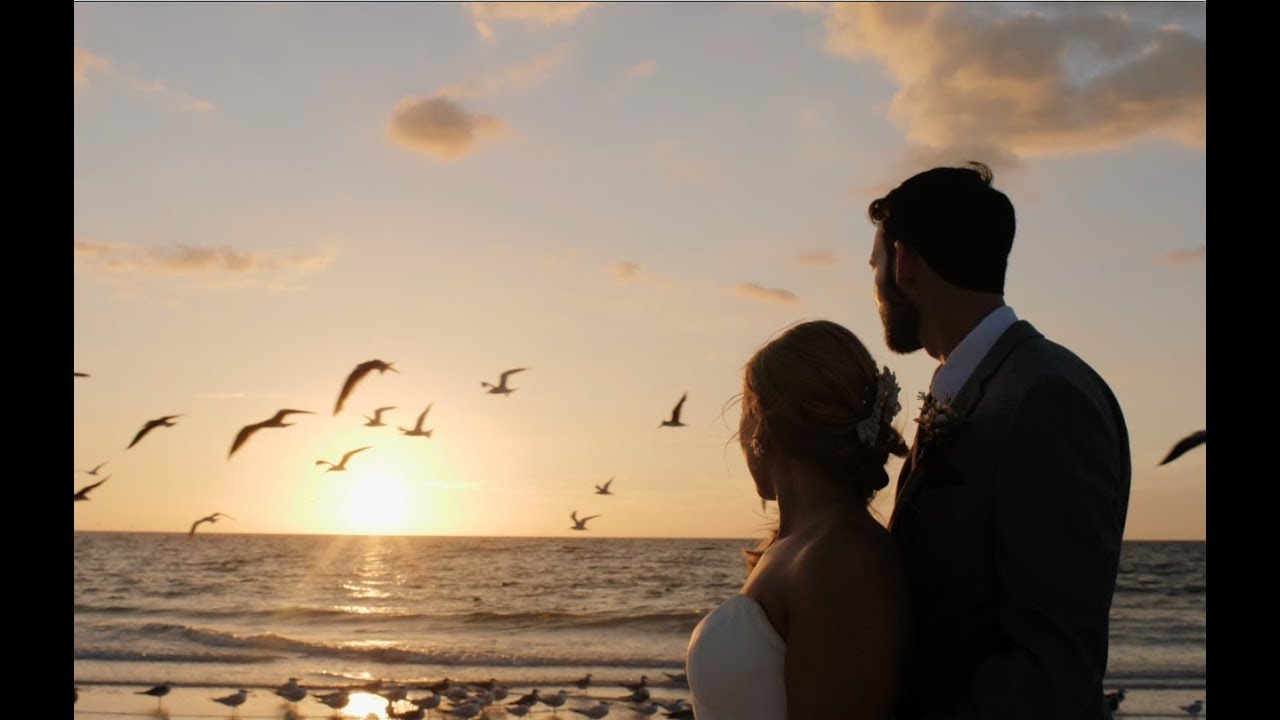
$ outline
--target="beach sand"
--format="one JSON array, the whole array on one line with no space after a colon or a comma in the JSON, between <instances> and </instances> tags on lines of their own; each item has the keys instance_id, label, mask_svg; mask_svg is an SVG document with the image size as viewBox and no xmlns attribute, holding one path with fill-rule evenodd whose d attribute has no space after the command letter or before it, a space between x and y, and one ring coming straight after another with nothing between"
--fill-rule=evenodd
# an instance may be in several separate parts
<instances>
[{"instance_id":1,"label":"beach sand","mask_svg":"<svg viewBox=\"0 0 1280 720\"><path fill-rule=\"evenodd\" d=\"M107 719L162 720L182 720L188 718L232 718L231 710L210 700L235 692L236 688L206 687L175 687L163 700L163 711L154 697L134 694L147 688L135 685L79 685L79 698L74 707L74 716L81 720ZM1173 689L1128 689L1117 718L1190 718L1180 707L1198 700L1204 701L1206 710L1198 717L1207 718L1207 690ZM270 688L249 688L250 694L245 704L239 708L236 717L282 720L322 720L339 717L339 713L309 697L292 706L273 694ZM633 709L632 704L618 699L626 689L606 687L580 692L572 689L566 705L555 712L541 704L526 717L583 718L572 708L588 708L603 699L611 702L610 718L633 720L646 717ZM387 719L385 701L372 694L356 692L340 717L364 720L371 715L379 720ZM672 688L653 688L653 698L659 700L688 699L687 690ZM510 688L509 703L532 688ZM502 710L492 706L484 717L504 717ZM429 717L450 718L447 714L435 709ZM401 711L413 708L401 702L397 707ZM651 717L662 719L666 714L660 710ZM409 693L415 697L426 693L419 691Z\"/></svg>"}]
</instances>

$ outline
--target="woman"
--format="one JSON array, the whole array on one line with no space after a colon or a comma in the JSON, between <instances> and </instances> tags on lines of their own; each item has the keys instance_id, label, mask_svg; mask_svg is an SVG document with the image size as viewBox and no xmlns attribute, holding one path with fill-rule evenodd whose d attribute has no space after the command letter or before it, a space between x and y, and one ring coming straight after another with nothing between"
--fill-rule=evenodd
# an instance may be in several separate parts
<instances>
[{"instance_id":1,"label":"woman","mask_svg":"<svg viewBox=\"0 0 1280 720\"><path fill-rule=\"evenodd\" d=\"M885 464L890 454L905 456L906 443L890 423L900 409L896 379L887 368L880 372L868 351L851 331L827 320L798 324L758 351L745 367L739 439L760 498L778 502L779 526L759 550L748 552L750 574L741 591L703 619L691 637L685 662L697 720L807 720L811 718L885 720L891 717L901 677L909 614L903 574L891 535L870 513L868 505L875 492L889 484Z\"/></svg>"}]
</instances>

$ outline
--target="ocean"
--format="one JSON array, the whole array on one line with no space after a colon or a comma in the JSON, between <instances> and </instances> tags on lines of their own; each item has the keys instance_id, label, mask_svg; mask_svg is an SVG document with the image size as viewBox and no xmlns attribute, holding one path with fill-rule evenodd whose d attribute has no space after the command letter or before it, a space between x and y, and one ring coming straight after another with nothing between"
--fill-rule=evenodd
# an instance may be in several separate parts
<instances>
[{"instance_id":1,"label":"ocean","mask_svg":"<svg viewBox=\"0 0 1280 720\"><path fill-rule=\"evenodd\" d=\"M144 688L167 680L181 686L271 688L291 677L313 687L350 685L376 680L413 684L448 678L470 682L495 678L509 687L538 687L553 691L590 671L597 686L613 686L646 675L655 687L680 688L667 674L680 674L689 635L701 617L738 590L747 574L741 551L757 540L406 537L249 535L82 532L74 535L74 675L77 686L134 685ZM1108 687L1178 691L1178 696L1203 698L1206 685L1206 547L1204 542L1125 542L1112 615Z\"/></svg>"}]
</instances>

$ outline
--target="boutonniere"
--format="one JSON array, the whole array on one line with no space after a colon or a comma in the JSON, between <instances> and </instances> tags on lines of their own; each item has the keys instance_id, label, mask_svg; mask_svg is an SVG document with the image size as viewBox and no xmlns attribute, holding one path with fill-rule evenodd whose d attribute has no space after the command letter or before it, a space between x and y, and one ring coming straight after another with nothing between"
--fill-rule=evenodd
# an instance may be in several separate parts
<instances>
[{"instance_id":1,"label":"boutonniere","mask_svg":"<svg viewBox=\"0 0 1280 720\"><path fill-rule=\"evenodd\" d=\"M920 392L918 396L922 402L920 414L916 420L919 424L922 441L935 442L945 437L956 426L956 413L948 402L936 399L933 395Z\"/></svg>"}]
</instances>

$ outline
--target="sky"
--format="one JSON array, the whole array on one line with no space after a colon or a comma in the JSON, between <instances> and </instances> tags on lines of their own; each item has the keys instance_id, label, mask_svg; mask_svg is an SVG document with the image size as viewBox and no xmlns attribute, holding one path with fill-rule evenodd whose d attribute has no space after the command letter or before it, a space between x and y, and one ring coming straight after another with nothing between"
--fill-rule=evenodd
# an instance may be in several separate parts
<instances>
[{"instance_id":1,"label":"sky","mask_svg":"<svg viewBox=\"0 0 1280 720\"><path fill-rule=\"evenodd\" d=\"M1020 317L1090 362L1116 393L1128 422L1134 473L1125 539L1206 539L1206 446L1157 468L1170 446L1206 423L1206 16L1204 3L76 3L74 11L74 371L74 448L73 491L110 476L74 509L74 529L181 532L214 511L230 515L198 532L645 537L761 537L777 514L762 510L735 437L743 364L769 339L795 321L826 318L849 327L900 380L904 410L896 422L908 438L935 363L924 352L900 356L887 350L873 296L867 204L918 171L975 159L988 163L1018 214L1004 297ZM332 409L348 372L374 358L397 370L363 377L338 415ZM264 428L228 456L239 429L293 408L290 428ZM685 392L684 427L657 427ZM315 464L367 445L340 473ZM181 415L127 448L149 419ZM402 435L428 407L429 438ZM871 505L883 520L892 512L892 484ZM508 396L482 388L515 367ZM571 531L570 512L595 516L584 534ZM387 405L386 427L365 427L365 417ZM612 496L594 492L612 477Z\"/></svg>"}]
</instances>

